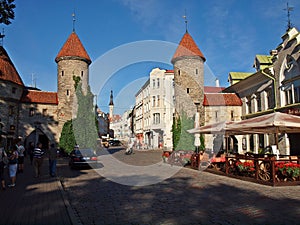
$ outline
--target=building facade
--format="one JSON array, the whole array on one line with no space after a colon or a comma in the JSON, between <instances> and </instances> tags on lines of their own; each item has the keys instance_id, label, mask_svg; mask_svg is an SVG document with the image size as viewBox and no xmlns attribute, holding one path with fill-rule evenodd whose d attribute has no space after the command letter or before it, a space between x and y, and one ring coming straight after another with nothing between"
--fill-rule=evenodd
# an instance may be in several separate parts
<instances>
[{"instance_id":1,"label":"building facade","mask_svg":"<svg viewBox=\"0 0 300 225\"><path fill-rule=\"evenodd\" d=\"M253 66L257 71L233 84L223 91L226 92L237 93L240 97L243 103L242 110L242 119L252 118L261 115L271 113L275 111L296 115L300 115L300 32L295 28L291 28L281 37L282 41L275 49L271 50L269 55L256 55ZM275 139L273 134L253 134L251 135L245 135L246 145L244 149L246 151L260 152L266 146L275 144ZM282 133L279 137L279 147L280 154L294 155L300 153L298 147L300 143L300 134L286 134Z\"/></svg>"}]
</instances>

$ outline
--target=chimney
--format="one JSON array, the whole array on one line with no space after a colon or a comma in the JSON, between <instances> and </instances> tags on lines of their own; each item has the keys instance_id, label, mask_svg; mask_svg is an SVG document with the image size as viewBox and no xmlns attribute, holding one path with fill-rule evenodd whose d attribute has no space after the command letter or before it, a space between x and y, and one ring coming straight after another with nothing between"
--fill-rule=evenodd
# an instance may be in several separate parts
<instances>
[{"instance_id":1,"label":"chimney","mask_svg":"<svg viewBox=\"0 0 300 225\"><path fill-rule=\"evenodd\" d=\"M219 80L217 77L215 80L215 83L216 87L220 87Z\"/></svg>"}]
</instances>

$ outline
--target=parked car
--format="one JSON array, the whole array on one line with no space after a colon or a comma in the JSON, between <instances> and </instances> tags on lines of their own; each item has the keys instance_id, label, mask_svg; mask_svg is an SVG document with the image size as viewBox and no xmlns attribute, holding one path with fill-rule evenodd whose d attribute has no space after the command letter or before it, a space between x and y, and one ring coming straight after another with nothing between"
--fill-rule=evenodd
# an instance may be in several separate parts
<instances>
[{"instance_id":1,"label":"parked car","mask_svg":"<svg viewBox=\"0 0 300 225\"><path fill-rule=\"evenodd\" d=\"M121 141L114 139L116 140L109 140L109 142L108 140L109 146L121 146L122 145Z\"/></svg>"},{"instance_id":2,"label":"parked car","mask_svg":"<svg viewBox=\"0 0 300 225\"><path fill-rule=\"evenodd\" d=\"M90 149L75 149L70 153L69 166L72 168L89 167L93 167L98 166L97 154L96 154L94 150Z\"/></svg>"}]
</instances>

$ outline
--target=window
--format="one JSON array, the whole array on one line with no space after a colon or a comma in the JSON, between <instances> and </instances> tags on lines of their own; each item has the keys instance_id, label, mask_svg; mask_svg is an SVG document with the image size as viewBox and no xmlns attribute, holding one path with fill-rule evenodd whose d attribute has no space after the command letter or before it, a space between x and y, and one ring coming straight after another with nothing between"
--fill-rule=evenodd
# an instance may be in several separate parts
<instances>
[{"instance_id":1,"label":"window","mask_svg":"<svg viewBox=\"0 0 300 225\"><path fill-rule=\"evenodd\" d=\"M172 86L175 87L175 82L173 78L172 81Z\"/></svg>"},{"instance_id":2,"label":"window","mask_svg":"<svg viewBox=\"0 0 300 225\"><path fill-rule=\"evenodd\" d=\"M161 79L157 78L157 88L161 87L160 86L160 80Z\"/></svg>"},{"instance_id":3,"label":"window","mask_svg":"<svg viewBox=\"0 0 300 225\"><path fill-rule=\"evenodd\" d=\"M198 73L198 68L196 68L196 72L195 70L196 76Z\"/></svg>"},{"instance_id":4,"label":"window","mask_svg":"<svg viewBox=\"0 0 300 225\"><path fill-rule=\"evenodd\" d=\"M12 93L15 94L17 89L15 88L17 87L12 87Z\"/></svg>"},{"instance_id":5,"label":"window","mask_svg":"<svg viewBox=\"0 0 300 225\"><path fill-rule=\"evenodd\" d=\"M67 90L67 96L69 96L70 92L69 94L69 90Z\"/></svg>"},{"instance_id":6,"label":"window","mask_svg":"<svg viewBox=\"0 0 300 225\"><path fill-rule=\"evenodd\" d=\"M154 113L153 116L153 124L160 124L160 114L158 113Z\"/></svg>"},{"instance_id":7,"label":"window","mask_svg":"<svg viewBox=\"0 0 300 225\"><path fill-rule=\"evenodd\" d=\"M160 97L161 96L157 95L157 105L159 108L160 104Z\"/></svg>"},{"instance_id":8,"label":"window","mask_svg":"<svg viewBox=\"0 0 300 225\"><path fill-rule=\"evenodd\" d=\"M9 106L9 114L10 116L14 115L14 106Z\"/></svg>"},{"instance_id":9,"label":"window","mask_svg":"<svg viewBox=\"0 0 300 225\"><path fill-rule=\"evenodd\" d=\"M295 103L299 103L300 101L300 87L295 87L294 90L294 101Z\"/></svg>"},{"instance_id":10,"label":"window","mask_svg":"<svg viewBox=\"0 0 300 225\"><path fill-rule=\"evenodd\" d=\"M187 92L189 95L190 91L190 88L187 88Z\"/></svg>"},{"instance_id":11,"label":"window","mask_svg":"<svg viewBox=\"0 0 300 225\"><path fill-rule=\"evenodd\" d=\"M178 68L178 75L181 75L181 72Z\"/></svg>"},{"instance_id":12,"label":"window","mask_svg":"<svg viewBox=\"0 0 300 225\"><path fill-rule=\"evenodd\" d=\"M217 122L218 119L218 111L215 111L215 118Z\"/></svg>"},{"instance_id":13,"label":"window","mask_svg":"<svg viewBox=\"0 0 300 225\"><path fill-rule=\"evenodd\" d=\"M47 116L47 109L43 109L42 112L42 114L44 117Z\"/></svg>"},{"instance_id":14,"label":"window","mask_svg":"<svg viewBox=\"0 0 300 225\"><path fill-rule=\"evenodd\" d=\"M81 77L83 77L84 73L85 72L81 71Z\"/></svg>"},{"instance_id":15,"label":"window","mask_svg":"<svg viewBox=\"0 0 300 225\"><path fill-rule=\"evenodd\" d=\"M31 117L35 115L35 109L34 108L30 108L29 111L29 116Z\"/></svg>"},{"instance_id":16,"label":"window","mask_svg":"<svg viewBox=\"0 0 300 225\"><path fill-rule=\"evenodd\" d=\"M247 113L250 114L252 113L251 106L251 98L249 97L247 97L246 104L247 109Z\"/></svg>"},{"instance_id":17,"label":"window","mask_svg":"<svg viewBox=\"0 0 300 225\"><path fill-rule=\"evenodd\" d=\"M153 96L152 99L152 106L155 107L156 99L155 98L157 97Z\"/></svg>"},{"instance_id":18,"label":"window","mask_svg":"<svg viewBox=\"0 0 300 225\"><path fill-rule=\"evenodd\" d=\"M155 88L155 79L153 79L152 82L152 87Z\"/></svg>"},{"instance_id":19,"label":"window","mask_svg":"<svg viewBox=\"0 0 300 225\"><path fill-rule=\"evenodd\" d=\"M231 121L234 121L234 112L235 111L231 110Z\"/></svg>"},{"instance_id":20,"label":"window","mask_svg":"<svg viewBox=\"0 0 300 225\"><path fill-rule=\"evenodd\" d=\"M261 111L262 110L261 99L260 93L258 93L257 92L256 97L257 111Z\"/></svg>"},{"instance_id":21,"label":"window","mask_svg":"<svg viewBox=\"0 0 300 225\"><path fill-rule=\"evenodd\" d=\"M61 74L61 76L64 76L64 71L62 69Z\"/></svg>"}]
</instances>

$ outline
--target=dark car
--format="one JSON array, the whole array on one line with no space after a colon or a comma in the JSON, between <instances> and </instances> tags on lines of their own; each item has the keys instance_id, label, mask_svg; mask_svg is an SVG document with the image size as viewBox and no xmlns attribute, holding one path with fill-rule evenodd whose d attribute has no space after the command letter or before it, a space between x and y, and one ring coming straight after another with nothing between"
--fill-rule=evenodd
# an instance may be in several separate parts
<instances>
[{"instance_id":1,"label":"dark car","mask_svg":"<svg viewBox=\"0 0 300 225\"><path fill-rule=\"evenodd\" d=\"M109 146L121 146L122 145L121 141L117 140L109 140Z\"/></svg>"},{"instance_id":2,"label":"dark car","mask_svg":"<svg viewBox=\"0 0 300 225\"><path fill-rule=\"evenodd\" d=\"M98 165L98 162L96 153L91 149L74 149L70 154L69 165L71 168L90 167L94 167Z\"/></svg>"}]
</instances>

